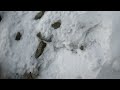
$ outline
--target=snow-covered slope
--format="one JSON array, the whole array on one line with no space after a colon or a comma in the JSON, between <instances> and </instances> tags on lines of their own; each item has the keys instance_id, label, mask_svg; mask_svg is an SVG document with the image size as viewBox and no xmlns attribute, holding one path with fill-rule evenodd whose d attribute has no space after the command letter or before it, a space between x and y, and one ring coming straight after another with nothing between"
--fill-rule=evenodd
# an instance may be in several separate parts
<instances>
[{"instance_id":1,"label":"snow-covered slope","mask_svg":"<svg viewBox=\"0 0 120 90\"><path fill-rule=\"evenodd\" d=\"M105 62L107 62L111 61L112 56L111 55L111 49L110 44L112 32L112 17L113 12L101 11L46 11L41 14L41 12L39 11L0 11L0 16L1 14L2 19L0 22L0 70L1 78L35 78L42 79L40 78L51 79L55 79L59 78L60 79L64 79L68 78L72 79L76 78L77 79L81 78L85 79L90 78L96 78L99 73L102 69ZM40 42L44 42L46 45L44 49L39 52L42 46L41 46ZM40 46L39 48L37 47ZM36 55L37 52L37 57Z\"/></svg>"}]
</instances>

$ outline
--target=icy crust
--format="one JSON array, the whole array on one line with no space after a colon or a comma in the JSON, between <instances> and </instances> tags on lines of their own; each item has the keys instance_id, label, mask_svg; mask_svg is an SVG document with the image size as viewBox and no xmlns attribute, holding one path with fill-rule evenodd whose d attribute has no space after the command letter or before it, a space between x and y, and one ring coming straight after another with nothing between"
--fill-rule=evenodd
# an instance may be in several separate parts
<instances>
[{"instance_id":1,"label":"icy crust","mask_svg":"<svg viewBox=\"0 0 120 90\"><path fill-rule=\"evenodd\" d=\"M2 77L13 78L21 78L27 71L27 73L31 72L38 76L35 78L91 78L96 78L97 75L102 67L102 66L110 57L110 46L109 48L110 42L110 37L112 29L112 23L110 19L104 19L104 12L90 11L91 12L83 11L46 11L44 15L41 19L37 20L34 20L34 18L39 11L12 11L14 12L11 11L7 12L0 12L1 13L3 13L4 17L1 23L0 24L0 60ZM47 45L42 55L37 59L35 57L35 52L39 43L39 38L35 35L40 32L41 32L41 34L44 38L46 40L52 37L52 42L48 42L44 41L48 44ZM61 21L61 25L58 29L54 29L54 28L50 26L57 21ZM15 40L16 34L19 31L22 35L21 39L18 41ZM84 46L84 50L79 49L82 46Z\"/></svg>"}]
</instances>

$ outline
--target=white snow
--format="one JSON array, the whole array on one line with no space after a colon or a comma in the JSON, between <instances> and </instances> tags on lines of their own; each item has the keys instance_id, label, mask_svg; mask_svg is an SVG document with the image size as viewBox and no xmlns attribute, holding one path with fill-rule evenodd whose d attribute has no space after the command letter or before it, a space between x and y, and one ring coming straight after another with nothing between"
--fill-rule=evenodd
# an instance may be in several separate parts
<instances>
[{"instance_id":1,"label":"white snow","mask_svg":"<svg viewBox=\"0 0 120 90\"><path fill-rule=\"evenodd\" d=\"M119 40L120 32L119 28L120 30L120 24L119 26L120 20L119 22L120 16L120 12L118 11L113 11L111 16L112 20L112 33L110 39L111 39L110 43L111 55L110 61L107 61L103 66L98 76L97 77L97 78L108 79L120 79L120 70L119 72L120 68L120 56L119 52L120 54L119 49L120 41Z\"/></svg>"},{"instance_id":2,"label":"white snow","mask_svg":"<svg viewBox=\"0 0 120 90\"><path fill-rule=\"evenodd\" d=\"M108 65L108 63L113 63L113 57L115 58L116 56L113 56L113 54L116 50L110 47L112 47L119 44L115 44L112 46L111 40L112 41L116 40L111 36L115 36L118 38L119 34L120 33L118 33L114 35L113 31L113 27L114 17L119 21L117 17L115 15L119 16L117 12L111 11L46 11L44 15L41 19L37 20L34 20L34 18L39 11L0 11L0 15L3 17L1 22L0 23L0 65L1 71L0 71L2 78L20 78L26 72L31 72L36 74L40 74L35 78L42 79L86 79L99 78L103 77L104 78L102 74L106 71L102 72L104 67ZM35 35L40 32L45 39L49 39L53 35L52 42L46 42L47 46L44 51L42 55L37 59L35 57L35 52L39 43L39 38ZM61 24L60 28L56 29L52 28L51 25L58 20L61 20ZM113 65L109 64L109 65L117 71L120 71L118 70L120 66L115 61ZM22 35L20 42L15 40L16 35L17 32L20 32ZM80 49L81 45L85 46L84 47L84 51ZM120 25L115 24L115 28ZM115 42L118 43L119 39ZM117 52L117 58L119 55Z\"/></svg>"}]
</instances>

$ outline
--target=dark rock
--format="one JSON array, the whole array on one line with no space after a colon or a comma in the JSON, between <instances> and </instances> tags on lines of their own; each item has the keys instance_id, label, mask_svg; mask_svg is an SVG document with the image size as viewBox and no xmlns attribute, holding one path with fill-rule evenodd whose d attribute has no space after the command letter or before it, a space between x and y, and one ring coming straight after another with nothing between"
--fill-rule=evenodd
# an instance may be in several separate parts
<instances>
[{"instance_id":1,"label":"dark rock","mask_svg":"<svg viewBox=\"0 0 120 90\"><path fill-rule=\"evenodd\" d=\"M49 36L51 37L46 38L42 36L41 32L39 32L38 34L37 32L37 37L41 40L48 42L52 42L53 35Z\"/></svg>"},{"instance_id":2,"label":"dark rock","mask_svg":"<svg viewBox=\"0 0 120 90\"><path fill-rule=\"evenodd\" d=\"M61 25L61 21L60 20L56 22L51 25L54 29L58 29Z\"/></svg>"},{"instance_id":3,"label":"dark rock","mask_svg":"<svg viewBox=\"0 0 120 90\"><path fill-rule=\"evenodd\" d=\"M18 32L16 36L15 40L19 41L20 40L22 36L20 32Z\"/></svg>"},{"instance_id":4,"label":"dark rock","mask_svg":"<svg viewBox=\"0 0 120 90\"><path fill-rule=\"evenodd\" d=\"M39 44L37 49L35 53L35 57L36 59L40 57L42 54L44 50L47 45L45 42L41 41Z\"/></svg>"},{"instance_id":5,"label":"dark rock","mask_svg":"<svg viewBox=\"0 0 120 90\"><path fill-rule=\"evenodd\" d=\"M45 12L46 11L40 11L35 17L34 19L37 20L42 18Z\"/></svg>"},{"instance_id":6,"label":"dark rock","mask_svg":"<svg viewBox=\"0 0 120 90\"><path fill-rule=\"evenodd\" d=\"M82 50L84 50L85 48L82 44L80 48Z\"/></svg>"},{"instance_id":7,"label":"dark rock","mask_svg":"<svg viewBox=\"0 0 120 90\"><path fill-rule=\"evenodd\" d=\"M37 37L40 39L42 39L42 36L40 31L38 34L37 32Z\"/></svg>"}]
</instances>

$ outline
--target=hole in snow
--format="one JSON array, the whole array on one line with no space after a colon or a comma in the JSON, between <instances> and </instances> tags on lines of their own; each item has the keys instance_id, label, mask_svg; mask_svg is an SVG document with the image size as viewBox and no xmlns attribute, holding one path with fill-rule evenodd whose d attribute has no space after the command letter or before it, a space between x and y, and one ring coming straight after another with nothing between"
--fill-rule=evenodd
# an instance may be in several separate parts
<instances>
[{"instance_id":1,"label":"hole in snow","mask_svg":"<svg viewBox=\"0 0 120 90\"><path fill-rule=\"evenodd\" d=\"M16 36L15 40L19 41L20 40L22 36L20 32L18 32Z\"/></svg>"},{"instance_id":2,"label":"hole in snow","mask_svg":"<svg viewBox=\"0 0 120 90\"><path fill-rule=\"evenodd\" d=\"M41 41L39 44L37 49L35 53L35 57L36 59L40 57L42 54L47 44L45 42Z\"/></svg>"},{"instance_id":3,"label":"hole in snow","mask_svg":"<svg viewBox=\"0 0 120 90\"><path fill-rule=\"evenodd\" d=\"M58 29L61 25L61 20L57 20L59 21L53 23L52 26L54 29Z\"/></svg>"},{"instance_id":4,"label":"hole in snow","mask_svg":"<svg viewBox=\"0 0 120 90\"><path fill-rule=\"evenodd\" d=\"M35 17L34 19L37 20L42 18L45 12L46 11L40 11Z\"/></svg>"}]
</instances>

